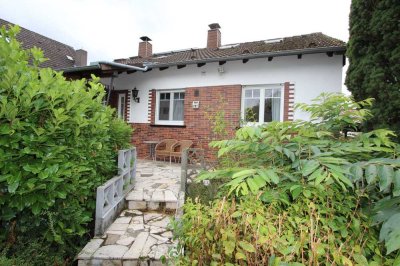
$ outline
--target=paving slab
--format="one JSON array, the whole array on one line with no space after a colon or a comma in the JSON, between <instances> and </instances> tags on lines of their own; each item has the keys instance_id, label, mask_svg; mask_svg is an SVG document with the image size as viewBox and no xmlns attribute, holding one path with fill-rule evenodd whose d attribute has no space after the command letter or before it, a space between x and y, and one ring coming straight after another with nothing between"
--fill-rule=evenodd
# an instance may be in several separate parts
<instances>
[{"instance_id":1,"label":"paving slab","mask_svg":"<svg viewBox=\"0 0 400 266\"><path fill-rule=\"evenodd\" d=\"M144 243L143 248L141 252L140 257L143 258L149 257L149 253L150 253L152 247L157 244L158 240L155 238L150 234L147 239L145 245Z\"/></svg>"},{"instance_id":2,"label":"paving slab","mask_svg":"<svg viewBox=\"0 0 400 266\"><path fill-rule=\"evenodd\" d=\"M128 251L128 247L120 245L105 245L101 247L93 254L93 258L98 259L108 259L106 260L118 259L122 258L123 255Z\"/></svg>"},{"instance_id":3,"label":"paving slab","mask_svg":"<svg viewBox=\"0 0 400 266\"><path fill-rule=\"evenodd\" d=\"M166 190L164 193L165 197L165 201L168 202L176 202L177 200L177 198L175 194L170 190Z\"/></svg>"},{"instance_id":4,"label":"paving slab","mask_svg":"<svg viewBox=\"0 0 400 266\"><path fill-rule=\"evenodd\" d=\"M78 259L90 259L91 257L98 248L103 244L104 240L102 239L93 239L88 243L87 243L80 253L77 255Z\"/></svg>"},{"instance_id":5,"label":"paving slab","mask_svg":"<svg viewBox=\"0 0 400 266\"><path fill-rule=\"evenodd\" d=\"M144 215L140 215L133 217L131 220L131 224L142 224L144 223L143 216Z\"/></svg>"},{"instance_id":6,"label":"paving slab","mask_svg":"<svg viewBox=\"0 0 400 266\"><path fill-rule=\"evenodd\" d=\"M123 259L139 259L142 250L144 245L146 242L149 235L149 233L147 232L143 232L141 233L140 233L133 243L129 250L124 254Z\"/></svg>"},{"instance_id":7,"label":"paving slab","mask_svg":"<svg viewBox=\"0 0 400 266\"><path fill-rule=\"evenodd\" d=\"M143 189L136 189L132 190L126 197L126 200L141 201L143 201Z\"/></svg>"},{"instance_id":8,"label":"paving slab","mask_svg":"<svg viewBox=\"0 0 400 266\"><path fill-rule=\"evenodd\" d=\"M114 222L114 223L125 224L129 224L132 218L130 217L121 217L117 218Z\"/></svg>"},{"instance_id":9,"label":"paving slab","mask_svg":"<svg viewBox=\"0 0 400 266\"><path fill-rule=\"evenodd\" d=\"M165 216L162 213L150 212L146 213L145 213L143 217L145 223L150 222L148 221L159 220L161 219Z\"/></svg>"},{"instance_id":10,"label":"paving slab","mask_svg":"<svg viewBox=\"0 0 400 266\"><path fill-rule=\"evenodd\" d=\"M128 229L129 223L115 223L115 222L109 226L108 231L126 231L127 227Z\"/></svg>"},{"instance_id":11,"label":"paving slab","mask_svg":"<svg viewBox=\"0 0 400 266\"><path fill-rule=\"evenodd\" d=\"M151 198L151 201L158 202L165 202L165 200L164 191L160 190L159 191L158 189L154 191Z\"/></svg>"},{"instance_id":12,"label":"paving slab","mask_svg":"<svg viewBox=\"0 0 400 266\"><path fill-rule=\"evenodd\" d=\"M161 234L162 237L166 237L167 238L172 239L173 235L174 234L170 231L166 231L166 232Z\"/></svg>"},{"instance_id":13,"label":"paving slab","mask_svg":"<svg viewBox=\"0 0 400 266\"><path fill-rule=\"evenodd\" d=\"M110 245L114 244L119 240L122 235L118 234L107 234L107 237L105 242L104 245Z\"/></svg>"},{"instance_id":14,"label":"paving slab","mask_svg":"<svg viewBox=\"0 0 400 266\"><path fill-rule=\"evenodd\" d=\"M165 217L161 220L157 221L151 221L148 223L152 226L162 227L163 228L167 228L167 227L170 222L170 221L169 217Z\"/></svg>"},{"instance_id":15,"label":"paving slab","mask_svg":"<svg viewBox=\"0 0 400 266\"><path fill-rule=\"evenodd\" d=\"M127 236L121 236L119 240L115 242L117 243L116 244L120 245L129 246L135 241L135 237Z\"/></svg>"}]
</instances>

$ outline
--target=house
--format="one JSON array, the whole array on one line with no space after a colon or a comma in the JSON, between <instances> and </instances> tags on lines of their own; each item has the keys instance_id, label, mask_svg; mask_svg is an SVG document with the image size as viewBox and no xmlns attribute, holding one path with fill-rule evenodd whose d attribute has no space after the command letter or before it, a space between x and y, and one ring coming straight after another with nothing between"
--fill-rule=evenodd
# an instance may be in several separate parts
<instances>
[{"instance_id":1,"label":"house","mask_svg":"<svg viewBox=\"0 0 400 266\"><path fill-rule=\"evenodd\" d=\"M141 38L137 56L114 60L115 66L109 66L101 80L111 88L110 104L116 108L118 116L130 123L135 130L132 141L138 149L139 157L149 156L146 141L168 138L193 140L196 147L207 149L209 143L215 136L212 124L215 114L224 115L224 122L228 135L234 134L235 129L244 124L266 123L275 120L283 121L297 119L308 119L307 114L294 110L294 104L298 102L308 103L322 92L340 92L342 85L342 68L345 63L345 43L339 40L320 33L316 33L251 42L222 45L221 26L217 23L209 25L206 48L194 48L153 54L151 38L145 36ZM68 75L81 75L85 72L78 69L69 69ZM133 67L128 69L122 66Z\"/></svg>"},{"instance_id":2,"label":"house","mask_svg":"<svg viewBox=\"0 0 400 266\"><path fill-rule=\"evenodd\" d=\"M76 50L72 47L37 33L24 28L20 26L20 32L17 36L17 40L21 43L21 46L25 49L30 49L35 46L42 49L44 53L44 57L50 59L40 64L40 67L49 67L54 69L69 68L76 66L83 66L87 64L87 51L80 49ZM14 24L0 18L0 26L14 26Z\"/></svg>"}]
</instances>

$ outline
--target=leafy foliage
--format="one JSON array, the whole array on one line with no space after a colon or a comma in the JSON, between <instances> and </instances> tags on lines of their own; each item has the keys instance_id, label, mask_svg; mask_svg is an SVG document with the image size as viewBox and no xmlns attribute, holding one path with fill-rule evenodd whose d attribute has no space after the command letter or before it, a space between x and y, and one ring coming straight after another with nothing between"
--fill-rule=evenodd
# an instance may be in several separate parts
<instances>
[{"instance_id":1,"label":"leafy foliage","mask_svg":"<svg viewBox=\"0 0 400 266\"><path fill-rule=\"evenodd\" d=\"M356 100L360 100L371 97L375 99L375 104L372 109L373 117L366 124L369 129L374 128L392 128L400 137L400 110L399 105L400 97L400 93L399 89L400 83L399 75L400 71L400 48L398 41L400 38L400 30L398 24L400 17L400 2L396 0L383 0L379 1L365 0L352 0L350 16L350 37L348 45L347 53L350 63L347 73L346 80L346 84L348 88L352 93Z\"/></svg>"},{"instance_id":2,"label":"leafy foliage","mask_svg":"<svg viewBox=\"0 0 400 266\"><path fill-rule=\"evenodd\" d=\"M370 105L370 100L358 103L342 95L323 95L317 99L320 103L309 105L299 104L298 108L311 112L312 121L274 122L258 127L244 127L237 131L234 139L212 142L211 145L219 149L218 155L227 163L216 170L202 173L197 180L214 179L225 181L219 193L241 199L257 194L268 210L274 205L277 209L273 212L275 216L282 217L289 212L288 217L295 228L301 229L303 219L310 219L310 213L296 214L292 209L299 210L310 205L308 200L314 204L320 218L330 213L336 213L336 228L348 228L349 217L358 217L359 223L365 222L365 229L369 231L364 241L371 241L375 247L365 254L359 254L369 261L381 264L387 263L399 253L400 234L394 225L398 222L400 210L399 184L400 171L399 146L391 140L393 132L381 129L365 133L353 133L348 136L346 130L357 127L370 113L364 107ZM375 240L380 229L379 240L385 244L386 261L378 262L382 250ZM350 241L333 229L331 236L344 245ZM329 242L328 256L335 257L333 251L338 249L333 243ZM353 263L364 264L350 258L354 251L343 255ZM287 258L280 257L286 261L291 261ZM342 260L342 264L350 264ZM270 245L276 244L273 240ZM344 208L346 212L340 212Z\"/></svg>"},{"instance_id":3,"label":"leafy foliage","mask_svg":"<svg viewBox=\"0 0 400 266\"><path fill-rule=\"evenodd\" d=\"M371 117L371 111L365 108L372 106L372 97L359 102L355 102L350 98L342 94L327 93L323 93L313 100L314 104L296 104L296 108L300 109L311 114L311 122L318 126L319 130L329 131L337 136L341 133L345 133L348 131L357 131L359 125L367 119Z\"/></svg>"},{"instance_id":4,"label":"leafy foliage","mask_svg":"<svg viewBox=\"0 0 400 266\"><path fill-rule=\"evenodd\" d=\"M37 68L38 64L44 60L42 52L38 49L22 50L15 37L19 30L16 26L9 29L2 26L0 42L0 225L0 238L7 241L8 246L14 245L17 236L39 231L48 243L56 243L61 246L74 246L88 230L87 225L92 219L95 203L95 188L116 172L115 151L129 145L131 130L125 123L114 119L113 110L102 105L105 90L94 76L91 81L86 80L66 81L62 74L47 68Z\"/></svg>"},{"instance_id":5,"label":"leafy foliage","mask_svg":"<svg viewBox=\"0 0 400 266\"><path fill-rule=\"evenodd\" d=\"M368 261L373 265L392 265L393 260L387 260L381 252L383 248L378 242L376 230L370 225L369 221L362 213L358 212L360 196L356 195L343 194L333 188L326 192L307 186L308 196L300 197L295 203L282 208L280 201L273 201L266 205L255 196L246 196L239 201L222 199L214 201L211 207L197 202L187 201L184 208L184 214L181 220L175 224L175 232L180 240L180 245L185 246L185 257L180 257L174 265L335 265L367 265ZM285 193L285 188L277 188L276 193Z\"/></svg>"}]
</instances>

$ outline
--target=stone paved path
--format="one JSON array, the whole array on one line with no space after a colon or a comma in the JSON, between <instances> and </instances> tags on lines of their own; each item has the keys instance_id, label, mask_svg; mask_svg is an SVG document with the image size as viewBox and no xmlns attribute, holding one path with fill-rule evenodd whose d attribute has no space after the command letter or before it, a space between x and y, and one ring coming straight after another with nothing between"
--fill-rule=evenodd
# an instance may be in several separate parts
<instances>
[{"instance_id":1,"label":"stone paved path","mask_svg":"<svg viewBox=\"0 0 400 266\"><path fill-rule=\"evenodd\" d=\"M173 234L168 225L176 213L176 211L183 202L183 195L180 191L180 165L167 163L138 160L137 167L137 174L134 189L127 195L128 209L124 210L116 220L109 227L103 236L92 239L78 255L78 266L95 265L121 265L125 266L148 265L154 266L162 265L160 258L176 245L172 240Z\"/></svg>"},{"instance_id":2,"label":"stone paved path","mask_svg":"<svg viewBox=\"0 0 400 266\"><path fill-rule=\"evenodd\" d=\"M162 162L144 161L139 161L137 168L137 176L134 189L130 192L126 198L129 202L129 209L145 209L156 210L164 207L167 209L173 210L177 209L177 201L180 189L180 173L181 169L179 164L171 164Z\"/></svg>"}]
</instances>

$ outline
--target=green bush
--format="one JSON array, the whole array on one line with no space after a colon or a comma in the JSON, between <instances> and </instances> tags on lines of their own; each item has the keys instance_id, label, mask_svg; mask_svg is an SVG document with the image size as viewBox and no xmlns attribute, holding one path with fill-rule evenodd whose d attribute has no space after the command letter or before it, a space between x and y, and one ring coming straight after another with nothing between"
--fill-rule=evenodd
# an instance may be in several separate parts
<instances>
[{"instance_id":1,"label":"green bush","mask_svg":"<svg viewBox=\"0 0 400 266\"><path fill-rule=\"evenodd\" d=\"M398 225L400 221L400 159L398 158L399 146L391 140L392 132L384 129L348 136L348 131L354 129L371 114L366 108L372 103L370 99L357 103L350 98L341 95L327 94L318 98L315 104L297 106L311 113L312 121L274 122L258 127L245 127L237 131L234 139L212 142L212 146L219 149L218 154L222 163L217 170L201 174L197 181L206 179L222 181L224 184L220 190L221 195L239 199L238 208L245 206L249 209L246 215L241 214L236 217L223 217L227 227L246 222L247 216L257 216L257 210L263 206L267 209L261 216L268 217L268 221L282 221L281 229L286 231L277 237L271 237L270 232L265 236L269 239L267 246L255 246L255 254L266 253L266 257L253 257L256 264L275 259L287 263L299 263L311 265L322 265L334 263L341 265L367 265L364 261L369 261L370 265L393 265L390 263L399 263L400 233ZM181 244L187 246L185 256L202 257L201 264L215 260L217 264L221 263L217 254L222 254L218 248L224 239L213 226L226 214L207 213L208 207L198 204L193 207L189 202L187 212L196 209L199 223L204 220L210 227L189 224L194 222L185 214L182 225L183 231L180 235ZM197 238L188 230L190 226L194 232L196 227L203 236L208 232L218 238L211 240L198 249L189 243ZM248 228L238 226L237 231L238 238L253 244L254 239L247 238ZM268 224L259 221L256 237L263 236L261 230L270 228ZM246 259L224 257L228 263L246 264ZM313 232L310 222L312 219L317 227ZM259 203L254 198L248 199L249 195L258 195ZM311 241L317 236L318 244ZM213 206L220 204L218 200Z\"/></svg>"},{"instance_id":2,"label":"green bush","mask_svg":"<svg viewBox=\"0 0 400 266\"><path fill-rule=\"evenodd\" d=\"M115 119L112 108L103 106L104 88L94 76L91 81L85 80L67 81L60 73L47 68L38 68L38 64L44 60L42 52L38 49L22 50L15 37L19 30L16 26L9 29L2 27L0 42L0 242L5 243L11 249L20 236L32 235L52 244L55 249L67 249L78 246L87 239L82 237L89 232L88 225L92 221L95 205L95 192L97 187L116 173L116 150L129 146L131 128L123 122Z\"/></svg>"},{"instance_id":3,"label":"green bush","mask_svg":"<svg viewBox=\"0 0 400 266\"><path fill-rule=\"evenodd\" d=\"M383 249L378 243L376 230L371 226L370 221L358 211L357 201L361 197L348 195L344 195L333 189L324 193L315 189L310 191L310 195L306 197L300 197L289 205L283 207L278 200L266 205L255 196L245 197L236 203L234 199L229 200L223 199L214 201L211 207L197 202L187 201L184 208L184 214L181 221L182 226L176 225L175 232L180 240L180 244L185 247L185 257L178 260L177 265L280 265L279 262L292 263L288 265L351 265L350 263L365 265L366 258L372 258L379 265L384 265L384 257L379 252ZM286 193L278 189L275 193Z\"/></svg>"}]
</instances>

